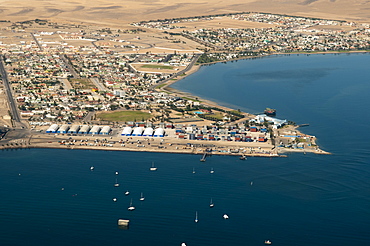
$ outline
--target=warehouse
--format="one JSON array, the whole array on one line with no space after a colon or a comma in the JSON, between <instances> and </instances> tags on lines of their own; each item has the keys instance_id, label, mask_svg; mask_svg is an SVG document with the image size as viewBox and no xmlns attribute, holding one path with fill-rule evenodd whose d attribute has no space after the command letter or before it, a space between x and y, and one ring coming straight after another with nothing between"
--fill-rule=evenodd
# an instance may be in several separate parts
<instances>
[{"instance_id":1,"label":"warehouse","mask_svg":"<svg viewBox=\"0 0 370 246\"><path fill-rule=\"evenodd\" d=\"M132 130L132 128L130 127L125 127L122 132L121 135L124 136L131 136Z\"/></svg>"},{"instance_id":2,"label":"warehouse","mask_svg":"<svg viewBox=\"0 0 370 246\"><path fill-rule=\"evenodd\" d=\"M88 134L89 132L90 127L88 125L85 125L81 126L81 127L78 133L81 134Z\"/></svg>"},{"instance_id":3,"label":"warehouse","mask_svg":"<svg viewBox=\"0 0 370 246\"><path fill-rule=\"evenodd\" d=\"M165 133L163 128L157 128L154 133L154 137L164 137L164 135Z\"/></svg>"},{"instance_id":4,"label":"warehouse","mask_svg":"<svg viewBox=\"0 0 370 246\"><path fill-rule=\"evenodd\" d=\"M109 126L103 126L102 130L100 132L101 135L108 135L110 133L111 129L111 127Z\"/></svg>"},{"instance_id":5,"label":"warehouse","mask_svg":"<svg viewBox=\"0 0 370 246\"><path fill-rule=\"evenodd\" d=\"M89 132L89 134L95 135L99 134L100 130L100 126L96 125L92 127L92 128Z\"/></svg>"},{"instance_id":6,"label":"warehouse","mask_svg":"<svg viewBox=\"0 0 370 246\"><path fill-rule=\"evenodd\" d=\"M143 135L144 136L153 136L154 131L153 128L149 127L147 128L145 128Z\"/></svg>"},{"instance_id":7,"label":"warehouse","mask_svg":"<svg viewBox=\"0 0 370 246\"><path fill-rule=\"evenodd\" d=\"M67 133L68 129L69 129L69 125L65 125L67 124L63 125L59 128L57 132L60 133L64 134Z\"/></svg>"},{"instance_id":8,"label":"warehouse","mask_svg":"<svg viewBox=\"0 0 370 246\"><path fill-rule=\"evenodd\" d=\"M72 125L72 126L68 131L68 133L75 134L77 134L80 128L80 126L78 125Z\"/></svg>"},{"instance_id":9,"label":"warehouse","mask_svg":"<svg viewBox=\"0 0 370 246\"><path fill-rule=\"evenodd\" d=\"M54 124L50 126L46 131L46 133L56 133L58 129L58 125L56 124Z\"/></svg>"},{"instance_id":10,"label":"warehouse","mask_svg":"<svg viewBox=\"0 0 370 246\"><path fill-rule=\"evenodd\" d=\"M133 136L141 136L143 134L144 128L142 127L138 127L134 128L132 135Z\"/></svg>"}]
</instances>

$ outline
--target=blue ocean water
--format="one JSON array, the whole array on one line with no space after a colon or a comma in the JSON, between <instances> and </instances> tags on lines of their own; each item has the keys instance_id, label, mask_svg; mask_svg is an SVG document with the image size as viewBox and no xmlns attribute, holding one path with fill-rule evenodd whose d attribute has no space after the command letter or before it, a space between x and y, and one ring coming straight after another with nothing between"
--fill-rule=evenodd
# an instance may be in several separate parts
<instances>
[{"instance_id":1,"label":"blue ocean water","mask_svg":"<svg viewBox=\"0 0 370 246\"><path fill-rule=\"evenodd\" d=\"M175 154L78 150L34 149L0 151L0 245L179 245L184 241L188 246L217 245L263 245L268 238L275 245L367 245L370 240L370 173L369 116L368 111L370 87L369 74L370 55L366 54L336 55L326 55L272 56L261 59L247 60L203 67L199 72L177 83L173 87L190 92L228 106L254 113L261 112L266 107L277 108L278 117L309 124L303 131L317 136L322 147L334 155L289 154L287 158L252 158L242 161L235 157L221 156L211 156L205 163L199 161L200 156ZM127 218L131 220L129 230L123 230L117 227L117 218ZM126 210L132 198L136 211ZM156 172L149 171L152 161L159 168ZM214 208L208 208L211 197L215 204ZM145 197L145 201L139 201L141 191ZM116 176L121 186L114 187ZM196 210L200 222L194 222ZM225 220L221 217L226 213L231 219ZM126 190L131 191L129 196L123 195ZM95 166L94 171L90 171L90 166ZM111 201L116 196L117 202Z\"/></svg>"}]
</instances>

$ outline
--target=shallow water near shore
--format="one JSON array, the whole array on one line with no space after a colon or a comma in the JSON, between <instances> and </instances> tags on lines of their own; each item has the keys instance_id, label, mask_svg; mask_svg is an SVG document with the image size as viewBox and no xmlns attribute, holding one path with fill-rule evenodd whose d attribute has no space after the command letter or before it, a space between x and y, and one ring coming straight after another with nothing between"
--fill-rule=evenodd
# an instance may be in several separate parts
<instances>
[{"instance_id":1,"label":"shallow water near shore","mask_svg":"<svg viewBox=\"0 0 370 246\"><path fill-rule=\"evenodd\" d=\"M219 245L262 245L267 238L275 245L366 245L370 240L368 231L370 218L369 206L370 202L370 148L368 140L369 116L367 108L370 104L369 73L370 55L364 54L278 56L220 64L204 67L194 74L172 86L178 89L187 91L208 99L215 99L220 104L237 108L253 113L262 112L265 107L277 108L278 117L311 125L301 129L306 133L317 135L321 147L334 155L288 154L288 158L249 158L244 161L228 156L211 156L203 163L198 155L80 150L30 149L0 151L0 208L0 243L5 245L179 245L184 241L188 246ZM130 218L129 230L118 229L117 218ZM136 210L131 212L127 210L132 197ZM149 171L152 161L157 166L158 171ZM224 213L230 215L228 221L221 218ZM139 201L141 191L145 197L145 201ZM209 207L211 197L215 205L213 209ZM193 222L197 210L199 223ZM116 176L120 186L114 187ZM130 190L130 196L123 195L126 190ZM116 196L117 202L111 201Z\"/></svg>"}]
</instances>

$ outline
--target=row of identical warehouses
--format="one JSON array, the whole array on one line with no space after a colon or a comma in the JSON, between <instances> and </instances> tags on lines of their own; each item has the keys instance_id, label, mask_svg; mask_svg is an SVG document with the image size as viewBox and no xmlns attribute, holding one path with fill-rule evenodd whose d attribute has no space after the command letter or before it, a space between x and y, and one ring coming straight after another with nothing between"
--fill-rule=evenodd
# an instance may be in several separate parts
<instances>
[{"instance_id":1,"label":"row of identical warehouses","mask_svg":"<svg viewBox=\"0 0 370 246\"><path fill-rule=\"evenodd\" d=\"M158 128L154 130L153 128L149 127L146 128L142 127L134 127L136 128L129 127L125 127L122 132L121 135L124 136L138 136L157 137L164 137L165 133L164 129L162 128Z\"/></svg>"},{"instance_id":2,"label":"row of identical warehouses","mask_svg":"<svg viewBox=\"0 0 370 246\"><path fill-rule=\"evenodd\" d=\"M67 124L59 126L56 124L52 124L46 131L46 133L54 133L67 134L65 133L74 134L86 134L99 135L97 134L103 135L107 135L111 132L111 127L109 126L100 126L96 125L92 127L85 125L79 126L81 125L72 125L72 126Z\"/></svg>"}]
</instances>

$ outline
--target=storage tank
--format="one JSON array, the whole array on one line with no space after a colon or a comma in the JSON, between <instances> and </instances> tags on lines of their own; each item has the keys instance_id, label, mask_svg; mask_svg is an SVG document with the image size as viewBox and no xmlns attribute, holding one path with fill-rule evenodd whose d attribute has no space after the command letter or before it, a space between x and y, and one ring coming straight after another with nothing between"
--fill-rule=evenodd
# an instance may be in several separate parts
<instances>
[{"instance_id":1,"label":"storage tank","mask_svg":"<svg viewBox=\"0 0 370 246\"><path fill-rule=\"evenodd\" d=\"M46 131L46 133L56 133L58 129L58 125L56 124L52 124Z\"/></svg>"},{"instance_id":2,"label":"storage tank","mask_svg":"<svg viewBox=\"0 0 370 246\"><path fill-rule=\"evenodd\" d=\"M145 129L143 135L144 136L153 136L154 131L153 128L149 127Z\"/></svg>"},{"instance_id":3,"label":"storage tank","mask_svg":"<svg viewBox=\"0 0 370 246\"><path fill-rule=\"evenodd\" d=\"M143 134L144 128L142 127L138 127L134 128L132 135L133 136L141 136Z\"/></svg>"},{"instance_id":4,"label":"storage tank","mask_svg":"<svg viewBox=\"0 0 370 246\"><path fill-rule=\"evenodd\" d=\"M60 133L64 134L67 133L68 129L69 129L69 125L65 124L66 125L63 125L59 128L57 132Z\"/></svg>"},{"instance_id":5,"label":"storage tank","mask_svg":"<svg viewBox=\"0 0 370 246\"><path fill-rule=\"evenodd\" d=\"M90 127L87 125L83 125L80 129L78 133L81 134L88 134Z\"/></svg>"},{"instance_id":6,"label":"storage tank","mask_svg":"<svg viewBox=\"0 0 370 246\"><path fill-rule=\"evenodd\" d=\"M99 134L100 130L100 126L96 125L94 126L93 126L91 130L90 129L89 134L91 134L95 135Z\"/></svg>"},{"instance_id":7,"label":"storage tank","mask_svg":"<svg viewBox=\"0 0 370 246\"><path fill-rule=\"evenodd\" d=\"M103 126L102 130L100 132L101 135L108 135L110 133L111 129L111 127L109 126Z\"/></svg>"},{"instance_id":8,"label":"storage tank","mask_svg":"<svg viewBox=\"0 0 370 246\"><path fill-rule=\"evenodd\" d=\"M74 134L78 133L80 126L78 125L72 125L72 126L68 131L68 133L70 133Z\"/></svg>"},{"instance_id":9,"label":"storage tank","mask_svg":"<svg viewBox=\"0 0 370 246\"><path fill-rule=\"evenodd\" d=\"M157 128L154 133L154 137L164 137L164 135L165 133L163 128Z\"/></svg>"},{"instance_id":10,"label":"storage tank","mask_svg":"<svg viewBox=\"0 0 370 246\"><path fill-rule=\"evenodd\" d=\"M130 127L125 127L122 132L121 135L124 136L131 136L132 130L132 128Z\"/></svg>"}]
</instances>

